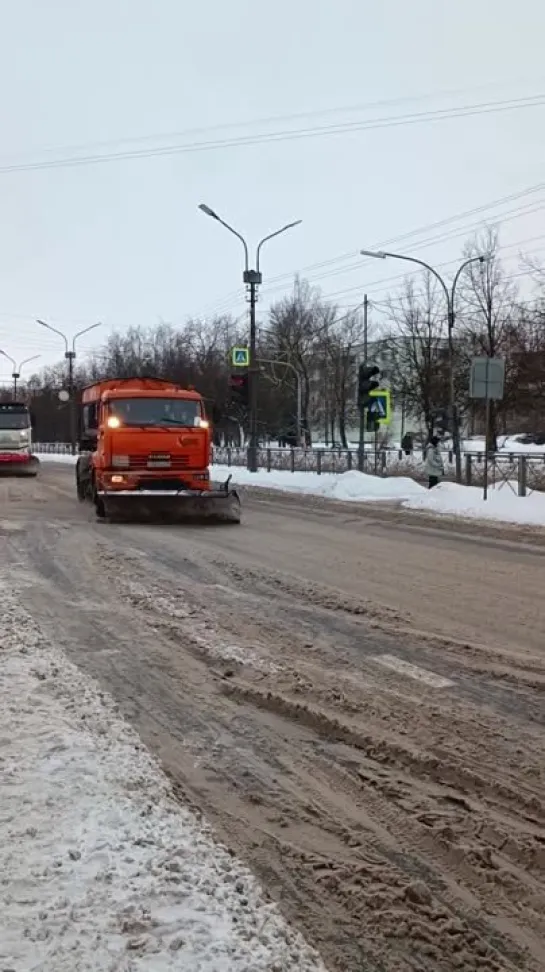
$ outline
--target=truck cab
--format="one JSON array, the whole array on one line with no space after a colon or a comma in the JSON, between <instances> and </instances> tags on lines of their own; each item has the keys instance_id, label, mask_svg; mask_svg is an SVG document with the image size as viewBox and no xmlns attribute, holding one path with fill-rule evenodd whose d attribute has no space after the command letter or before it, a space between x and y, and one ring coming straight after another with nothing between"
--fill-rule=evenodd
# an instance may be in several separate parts
<instances>
[{"instance_id":1,"label":"truck cab","mask_svg":"<svg viewBox=\"0 0 545 972\"><path fill-rule=\"evenodd\" d=\"M85 388L81 394L80 453L76 466L77 497L81 500L91 499L99 518L123 516L128 510L138 511L145 520L148 513L177 514L195 510L208 517L221 513L233 522L240 522L240 505L236 491L229 488L229 482L214 486L210 480L211 431L201 395L193 389L185 389L172 382L154 378L133 378L102 381Z\"/></svg>"},{"instance_id":2,"label":"truck cab","mask_svg":"<svg viewBox=\"0 0 545 972\"><path fill-rule=\"evenodd\" d=\"M11 402L0 402L0 472L16 475L26 475L35 476L38 468L38 461L32 453L32 441L33 419L30 411L27 405L21 402L9 401Z\"/></svg>"}]
</instances>

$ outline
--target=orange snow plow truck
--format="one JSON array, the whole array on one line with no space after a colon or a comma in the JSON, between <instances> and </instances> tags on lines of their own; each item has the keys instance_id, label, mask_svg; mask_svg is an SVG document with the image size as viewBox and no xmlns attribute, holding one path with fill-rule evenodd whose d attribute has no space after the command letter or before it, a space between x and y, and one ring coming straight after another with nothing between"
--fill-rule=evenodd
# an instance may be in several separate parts
<instances>
[{"instance_id":1,"label":"orange snow plow truck","mask_svg":"<svg viewBox=\"0 0 545 972\"><path fill-rule=\"evenodd\" d=\"M240 500L229 479L221 484L211 483L209 468L211 433L202 398L196 391L185 389L171 382L153 378L132 378L101 381L87 387L82 392L80 424L80 452L76 466L76 483L78 500L93 502L98 518L139 520L156 519L178 520L203 518L240 523Z\"/></svg>"}]
</instances>

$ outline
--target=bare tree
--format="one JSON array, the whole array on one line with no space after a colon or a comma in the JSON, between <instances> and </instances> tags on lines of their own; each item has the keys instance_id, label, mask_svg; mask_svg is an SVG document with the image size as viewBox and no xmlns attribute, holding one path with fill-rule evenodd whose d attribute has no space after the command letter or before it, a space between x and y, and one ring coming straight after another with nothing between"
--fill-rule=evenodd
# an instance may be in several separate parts
<instances>
[{"instance_id":1,"label":"bare tree","mask_svg":"<svg viewBox=\"0 0 545 972\"><path fill-rule=\"evenodd\" d=\"M506 277L499 256L499 242L497 228L486 228L467 245L464 251L464 258L486 254L488 259L483 263L468 266L460 285L457 319L466 339L466 349L471 349L472 354L494 357L505 357L508 373L512 363L509 352L512 344L513 323L516 319L517 291ZM497 449L498 415L507 409L509 401L507 395L503 403L492 403L489 412L488 440L493 450Z\"/></svg>"},{"instance_id":2,"label":"bare tree","mask_svg":"<svg viewBox=\"0 0 545 972\"><path fill-rule=\"evenodd\" d=\"M297 278L291 295L273 305L270 310L265 344L268 354L279 360L289 361L297 370L301 378L302 386L302 417L308 443L310 443L310 408L313 384L320 369L320 355L323 355L323 339L332 325L336 315L335 308L323 300L319 291L310 287L308 283Z\"/></svg>"},{"instance_id":3,"label":"bare tree","mask_svg":"<svg viewBox=\"0 0 545 972\"><path fill-rule=\"evenodd\" d=\"M406 280L403 294L398 298L391 298L388 302L389 327L383 341L384 349L391 363L391 386L395 398L401 402L406 414L424 426L427 436L432 434L435 416L439 410L447 410L449 402L447 322L445 302L436 282L431 275L425 273L417 284L410 277Z\"/></svg>"},{"instance_id":4,"label":"bare tree","mask_svg":"<svg viewBox=\"0 0 545 972\"><path fill-rule=\"evenodd\" d=\"M347 433L347 426L356 420L357 415L356 402L356 370L358 357L362 347L364 338L364 326L362 318L358 311L344 316L333 324L329 329L323 340L326 364L326 372L328 376L332 410L337 421L341 443L344 448L348 448Z\"/></svg>"}]
</instances>

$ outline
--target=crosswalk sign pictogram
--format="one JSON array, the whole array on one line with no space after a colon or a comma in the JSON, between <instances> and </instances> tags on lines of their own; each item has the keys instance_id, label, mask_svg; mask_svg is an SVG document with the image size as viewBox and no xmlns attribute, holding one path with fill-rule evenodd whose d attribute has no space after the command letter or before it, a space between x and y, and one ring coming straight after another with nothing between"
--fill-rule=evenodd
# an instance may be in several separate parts
<instances>
[{"instance_id":1,"label":"crosswalk sign pictogram","mask_svg":"<svg viewBox=\"0 0 545 972\"><path fill-rule=\"evenodd\" d=\"M391 398L389 389L375 389L369 393L370 400L368 407L368 413L372 415L379 424L384 425L390 424L391 420Z\"/></svg>"},{"instance_id":2,"label":"crosswalk sign pictogram","mask_svg":"<svg viewBox=\"0 0 545 972\"><path fill-rule=\"evenodd\" d=\"M249 367L249 360L250 356L248 347L234 347L231 354L232 364L235 367Z\"/></svg>"}]
</instances>

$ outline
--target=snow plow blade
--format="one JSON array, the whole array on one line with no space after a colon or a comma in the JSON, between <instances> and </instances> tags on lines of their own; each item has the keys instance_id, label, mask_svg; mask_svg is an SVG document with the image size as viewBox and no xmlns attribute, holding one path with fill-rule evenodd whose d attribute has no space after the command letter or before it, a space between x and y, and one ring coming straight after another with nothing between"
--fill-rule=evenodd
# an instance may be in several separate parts
<instances>
[{"instance_id":1,"label":"snow plow blade","mask_svg":"<svg viewBox=\"0 0 545 972\"><path fill-rule=\"evenodd\" d=\"M230 523L240 523L241 517L240 499L236 491L228 486L219 484L208 490L199 491L183 490L120 490L100 491L97 495L103 506L104 518L117 521L146 522L193 522L206 521Z\"/></svg>"}]
</instances>

